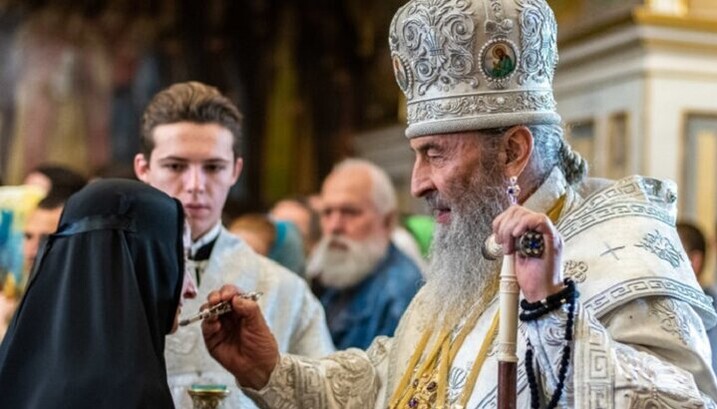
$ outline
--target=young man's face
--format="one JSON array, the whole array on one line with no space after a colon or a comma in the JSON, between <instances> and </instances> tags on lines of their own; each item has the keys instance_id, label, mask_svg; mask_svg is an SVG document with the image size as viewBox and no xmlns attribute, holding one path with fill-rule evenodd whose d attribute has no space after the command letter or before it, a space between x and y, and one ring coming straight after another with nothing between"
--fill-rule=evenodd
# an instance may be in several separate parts
<instances>
[{"instance_id":1,"label":"young man's face","mask_svg":"<svg viewBox=\"0 0 717 409\"><path fill-rule=\"evenodd\" d=\"M134 168L139 179L180 200L183 204L186 217L191 227L192 237L195 240L203 235L219 221L229 190L237 180L242 168L242 158L235 158L232 148L233 136L229 130L215 123L201 124L190 122L179 122L157 126L153 132L155 146L148 159L141 153L135 157Z\"/></svg>"}]
</instances>

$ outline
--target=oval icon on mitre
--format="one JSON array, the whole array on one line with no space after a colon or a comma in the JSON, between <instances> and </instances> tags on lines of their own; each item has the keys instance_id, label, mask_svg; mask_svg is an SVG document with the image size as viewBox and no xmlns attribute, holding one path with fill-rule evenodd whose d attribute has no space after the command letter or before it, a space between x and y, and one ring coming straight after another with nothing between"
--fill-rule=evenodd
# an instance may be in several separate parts
<instances>
[{"instance_id":1,"label":"oval icon on mitre","mask_svg":"<svg viewBox=\"0 0 717 409\"><path fill-rule=\"evenodd\" d=\"M482 55L482 68L485 75L488 79L499 80L503 80L510 76L515 71L517 64L516 51L512 44L506 40L495 40L490 42L484 47Z\"/></svg>"},{"instance_id":2,"label":"oval icon on mitre","mask_svg":"<svg viewBox=\"0 0 717 409\"><path fill-rule=\"evenodd\" d=\"M413 79L408 67L404 61L397 53L393 53L392 58L392 63L397 84L404 93L410 100L410 95L412 84Z\"/></svg>"}]
</instances>

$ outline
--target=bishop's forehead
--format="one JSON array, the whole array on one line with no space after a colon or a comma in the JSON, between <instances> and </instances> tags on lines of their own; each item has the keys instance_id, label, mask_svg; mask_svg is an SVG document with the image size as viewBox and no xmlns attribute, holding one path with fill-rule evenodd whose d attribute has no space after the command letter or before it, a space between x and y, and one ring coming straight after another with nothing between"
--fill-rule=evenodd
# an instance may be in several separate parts
<instances>
[{"instance_id":1,"label":"bishop's forehead","mask_svg":"<svg viewBox=\"0 0 717 409\"><path fill-rule=\"evenodd\" d=\"M552 81L558 58L556 41L557 29L553 12L544 0L412 0L398 10L391 24L389 38L393 68L397 83L406 96L408 107L407 137L491 128L521 124L560 123L552 91Z\"/></svg>"}]
</instances>

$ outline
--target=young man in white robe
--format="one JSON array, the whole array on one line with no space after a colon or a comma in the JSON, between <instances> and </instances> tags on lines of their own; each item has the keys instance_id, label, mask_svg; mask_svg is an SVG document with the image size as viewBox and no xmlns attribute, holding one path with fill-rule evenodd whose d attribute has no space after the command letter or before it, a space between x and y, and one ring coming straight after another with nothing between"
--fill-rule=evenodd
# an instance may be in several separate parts
<instances>
[{"instance_id":1,"label":"young man in white robe","mask_svg":"<svg viewBox=\"0 0 717 409\"><path fill-rule=\"evenodd\" d=\"M188 316L197 313L209 291L228 283L263 294L258 303L277 340L279 349L284 352L319 358L332 351L333 347L321 305L300 277L270 260L257 254L244 242L227 231L221 224L221 213L230 189L236 182L242 170L242 160L240 152L241 115L233 103L214 88L197 82L175 84L157 94L146 109L142 119L142 152L135 156L135 171L139 179L180 200L191 228L192 242L188 262L198 285L196 299L186 301L183 310ZM233 376L210 357L203 343L199 324L181 328L167 339L165 355L169 382L175 404L179 408L192 409L192 403L186 390L194 384L226 385L230 391L226 404L230 407L250 408L255 407L235 386Z\"/></svg>"}]
</instances>

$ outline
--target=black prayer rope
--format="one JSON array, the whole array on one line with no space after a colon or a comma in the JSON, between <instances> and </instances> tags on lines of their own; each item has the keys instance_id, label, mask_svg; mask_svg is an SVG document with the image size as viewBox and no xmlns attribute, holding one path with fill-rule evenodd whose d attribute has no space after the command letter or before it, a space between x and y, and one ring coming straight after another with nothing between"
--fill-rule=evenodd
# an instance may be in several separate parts
<instances>
[{"instance_id":1,"label":"black prayer rope","mask_svg":"<svg viewBox=\"0 0 717 409\"><path fill-rule=\"evenodd\" d=\"M564 281L566 288L538 303L527 303L524 299L521 305L525 310L524 303L528 306L531 315L526 319L522 316L526 313L521 313L521 320L526 321L534 320L547 313L555 310L564 304L568 304L567 316L564 340L566 345L563 348L561 360L558 371L558 382L555 390L546 408L551 409L556 408L563 392L571 355L574 325L575 301L579 294L576 289L574 282L570 279L565 279ZM540 400L537 382L535 372L533 366L533 348L529 340L527 340L527 347L525 355L525 365L531 398L531 409L539 409L540 405Z\"/></svg>"},{"instance_id":2,"label":"black prayer rope","mask_svg":"<svg viewBox=\"0 0 717 409\"><path fill-rule=\"evenodd\" d=\"M567 277L564 281L565 286L562 290L539 301L531 303L523 299L520 304L522 311L519 315L520 321L530 321L535 320L559 308L566 303L572 302L579 294L576 290L575 284L573 280Z\"/></svg>"}]
</instances>

